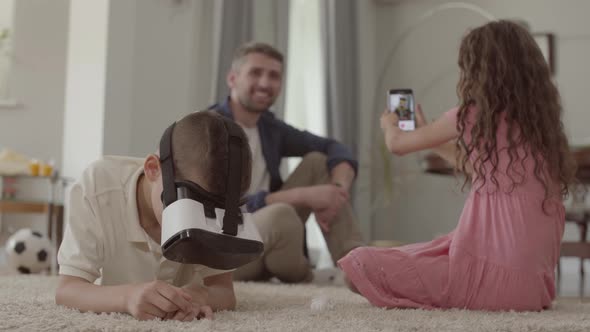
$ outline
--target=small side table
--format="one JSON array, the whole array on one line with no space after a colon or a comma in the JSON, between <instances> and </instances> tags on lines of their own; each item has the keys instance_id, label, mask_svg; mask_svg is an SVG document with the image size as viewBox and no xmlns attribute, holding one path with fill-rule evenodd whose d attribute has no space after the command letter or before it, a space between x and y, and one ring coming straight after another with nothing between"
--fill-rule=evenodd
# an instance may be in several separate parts
<instances>
[{"instance_id":1,"label":"small side table","mask_svg":"<svg viewBox=\"0 0 590 332\"><path fill-rule=\"evenodd\" d=\"M566 241L562 242L561 247L560 257L576 257L580 258L580 270L579 293L581 299L584 296L585 282L584 259L590 258L590 244L587 240L587 232L590 221L590 209L586 204L586 199L590 182L590 147L579 147L571 149L578 165L576 176L579 183L573 187L572 194L573 205L566 213L566 222L572 222L577 224L579 232L579 241ZM558 264L557 271L557 281L559 290L561 274L560 264Z\"/></svg>"},{"instance_id":2,"label":"small side table","mask_svg":"<svg viewBox=\"0 0 590 332\"><path fill-rule=\"evenodd\" d=\"M12 214L15 213L33 213L46 214L48 219L47 232L48 236L52 241L55 236L55 245L56 253L61 243L63 235L63 226L64 208L62 204L58 204L38 202L21 201L13 200L0 200L0 213Z\"/></svg>"},{"instance_id":3,"label":"small side table","mask_svg":"<svg viewBox=\"0 0 590 332\"><path fill-rule=\"evenodd\" d=\"M55 253L57 253L62 241L63 236L64 214L64 208L61 197L57 198L56 196L63 196L64 187L67 183L67 179L56 176L50 177L37 177L22 175L12 176L0 175L0 189L7 179L11 186L17 186L17 182L23 179L35 181L41 180L46 181L48 188L48 194L45 199L41 200L29 199L24 199L15 195L0 198L0 214L45 214L47 217L47 235L54 246ZM59 194L55 192L61 190Z\"/></svg>"}]
</instances>

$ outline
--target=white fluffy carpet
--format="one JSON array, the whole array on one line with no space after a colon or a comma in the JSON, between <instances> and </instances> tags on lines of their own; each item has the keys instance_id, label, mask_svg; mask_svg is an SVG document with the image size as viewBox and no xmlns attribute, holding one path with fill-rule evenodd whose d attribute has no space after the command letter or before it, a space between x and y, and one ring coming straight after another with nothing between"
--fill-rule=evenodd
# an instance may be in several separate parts
<instances>
[{"instance_id":1,"label":"white fluffy carpet","mask_svg":"<svg viewBox=\"0 0 590 332\"><path fill-rule=\"evenodd\" d=\"M552 310L541 312L520 313L508 312L503 313L473 312L458 310L443 311L405 310L385 310L373 307L361 297L341 287L320 287L308 285L290 285L251 283L236 283L238 306L235 312L221 312L216 314L215 319L185 323L170 321L138 321L127 315L82 313L54 305L54 294L57 278L45 276L0 276L0 330L43 331L355 331L559 331L590 331L590 303L581 303L576 299L559 299ZM319 311L311 309L312 299L323 296L329 300L327 308Z\"/></svg>"}]
</instances>

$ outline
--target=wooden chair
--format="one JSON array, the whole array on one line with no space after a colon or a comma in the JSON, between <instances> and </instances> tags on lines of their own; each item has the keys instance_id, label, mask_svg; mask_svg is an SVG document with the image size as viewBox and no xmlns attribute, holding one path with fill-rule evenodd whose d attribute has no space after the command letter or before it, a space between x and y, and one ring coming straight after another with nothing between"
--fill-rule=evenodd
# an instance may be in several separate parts
<instances>
[{"instance_id":1,"label":"wooden chair","mask_svg":"<svg viewBox=\"0 0 590 332\"><path fill-rule=\"evenodd\" d=\"M566 212L566 222L577 224L579 232L579 241L564 241L561 245L560 257L576 257L580 258L580 267L579 294L581 299L584 295L585 285L585 280L584 259L590 258L590 243L587 242L587 235L588 225L590 221L590 208L585 204L590 182L590 146L589 147L574 149L573 153L578 165L577 176L579 183L573 188L572 195L572 205ZM561 267L558 261L557 272L557 287L559 292L561 273Z\"/></svg>"}]
</instances>

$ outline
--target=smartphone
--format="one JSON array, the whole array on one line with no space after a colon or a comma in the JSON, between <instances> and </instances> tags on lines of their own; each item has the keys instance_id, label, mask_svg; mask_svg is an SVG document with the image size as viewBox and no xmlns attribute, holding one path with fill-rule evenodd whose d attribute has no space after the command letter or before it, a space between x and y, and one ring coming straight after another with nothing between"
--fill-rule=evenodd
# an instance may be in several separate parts
<instances>
[{"instance_id":1,"label":"smartphone","mask_svg":"<svg viewBox=\"0 0 590 332\"><path fill-rule=\"evenodd\" d=\"M416 129L415 120L415 109L413 91L410 89L392 89L388 91L387 102L388 108L390 112L394 112L398 115L399 119L399 129L406 131L411 131Z\"/></svg>"}]
</instances>

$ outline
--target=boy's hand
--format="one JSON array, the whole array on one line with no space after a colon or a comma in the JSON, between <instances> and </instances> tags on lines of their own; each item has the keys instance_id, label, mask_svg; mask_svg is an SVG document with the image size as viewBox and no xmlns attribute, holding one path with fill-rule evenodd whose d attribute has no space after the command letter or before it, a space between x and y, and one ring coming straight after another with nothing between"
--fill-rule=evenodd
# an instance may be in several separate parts
<instances>
[{"instance_id":1,"label":"boy's hand","mask_svg":"<svg viewBox=\"0 0 590 332\"><path fill-rule=\"evenodd\" d=\"M126 295L126 308L128 313L140 320L148 320L158 318L165 319L169 313L180 311L184 314L179 314L183 319L194 319L198 313L193 308L192 302L192 297L187 291L158 280L152 282L135 285L132 285L130 290Z\"/></svg>"},{"instance_id":2,"label":"boy's hand","mask_svg":"<svg viewBox=\"0 0 590 332\"><path fill-rule=\"evenodd\" d=\"M211 307L207 305L198 306L200 305L194 305L192 311L188 313L180 310L175 312L168 313L163 319L166 320L175 320L187 322L193 321L195 319L213 319L213 311Z\"/></svg>"},{"instance_id":3,"label":"boy's hand","mask_svg":"<svg viewBox=\"0 0 590 332\"><path fill-rule=\"evenodd\" d=\"M207 304L208 298L208 292L205 287L201 286L194 287L182 288L183 291L188 293L191 297L191 303L192 309L191 313L184 312L180 310L173 312L168 313L163 319L170 319L184 321L191 321L195 319L213 319L213 311L210 305Z\"/></svg>"},{"instance_id":4,"label":"boy's hand","mask_svg":"<svg viewBox=\"0 0 590 332\"><path fill-rule=\"evenodd\" d=\"M213 319L213 311L211 307L207 305L204 305L199 307L194 305L194 309L196 314L196 318L199 319Z\"/></svg>"},{"instance_id":5,"label":"boy's hand","mask_svg":"<svg viewBox=\"0 0 590 332\"><path fill-rule=\"evenodd\" d=\"M188 322L192 321L196 318L197 318L196 314L195 309L194 309L189 312L187 312L180 310L174 312L170 312L166 314L167 315L161 319L165 320L175 320L179 321Z\"/></svg>"}]
</instances>

